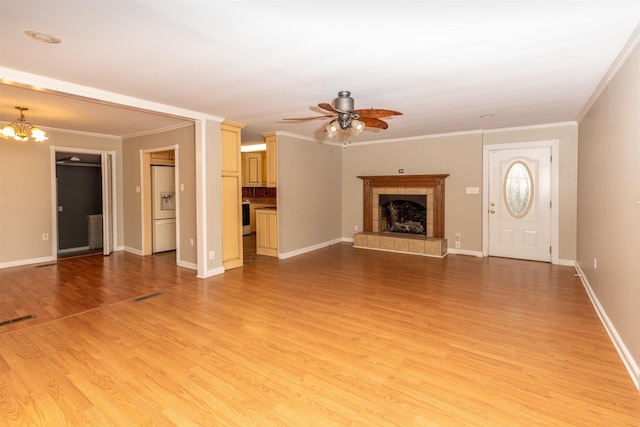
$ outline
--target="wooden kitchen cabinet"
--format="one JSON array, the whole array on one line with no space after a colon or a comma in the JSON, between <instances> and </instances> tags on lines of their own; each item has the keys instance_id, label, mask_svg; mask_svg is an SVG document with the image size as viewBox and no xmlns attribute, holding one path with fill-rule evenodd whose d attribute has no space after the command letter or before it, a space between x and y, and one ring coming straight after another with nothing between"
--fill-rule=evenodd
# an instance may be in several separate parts
<instances>
[{"instance_id":1,"label":"wooden kitchen cabinet","mask_svg":"<svg viewBox=\"0 0 640 427\"><path fill-rule=\"evenodd\" d=\"M266 158L266 152L251 152L243 153L242 157L243 169L243 186L248 187L261 187L266 186L266 172L265 168Z\"/></svg>"},{"instance_id":2,"label":"wooden kitchen cabinet","mask_svg":"<svg viewBox=\"0 0 640 427\"><path fill-rule=\"evenodd\" d=\"M277 187L277 158L278 154L277 149L277 136L274 132L262 134L264 135L266 146L266 187Z\"/></svg>"},{"instance_id":3,"label":"wooden kitchen cabinet","mask_svg":"<svg viewBox=\"0 0 640 427\"><path fill-rule=\"evenodd\" d=\"M224 121L221 125L222 167L221 176L222 184L222 262L225 270L243 266L243 242L242 225L241 154L240 150L241 142L241 130L245 125L228 121Z\"/></svg>"},{"instance_id":4,"label":"wooden kitchen cabinet","mask_svg":"<svg viewBox=\"0 0 640 427\"><path fill-rule=\"evenodd\" d=\"M162 165L175 166L175 157L174 150L166 150L168 151L151 152L150 155L151 160L150 165Z\"/></svg>"},{"instance_id":5,"label":"wooden kitchen cabinet","mask_svg":"<svg viewBox=\"0 0 640 427\"><path fill-rule=\"evenodd\" d=\"M273 208L258 208L256 211L256 253L261 255L278 256L278 230L277 209Z\"/></svg>"}]
</instances>

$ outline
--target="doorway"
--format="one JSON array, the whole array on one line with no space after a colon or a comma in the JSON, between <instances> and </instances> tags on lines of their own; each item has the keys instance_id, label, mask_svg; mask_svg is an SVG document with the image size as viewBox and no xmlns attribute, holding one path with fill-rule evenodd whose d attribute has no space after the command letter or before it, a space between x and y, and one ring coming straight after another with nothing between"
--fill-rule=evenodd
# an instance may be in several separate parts
<instances>
[{"instance_id":1,"label":"doorway","mask_svg":"<svg viewBox=\"0 0 640 427\"><path fill-rule=\"evenodd\" d=\"M558 263L558 205L557 201L558 169L557 140L526 143L501 144L484 147L484 174L483 255Z\"/></svg>"},{"instance_id":2,"label":"doorway","mask_svg":"<svg viewBox=\"0 0 640 427\"><path fill-rule=\"evenodd\" d=\"M53 250L58 258L98 253L108 254L112 252L114 239L112 182L114 163L114 153L57 148L52 147L53 166L52 171L53 212L54 236L52 240Z\"/></svg>"},{"instance_id":3,"label":"doorway","mask_svg":"<svg viewBox=\"0 0 640 427\"><path fill-rule=\"evenodd\" d=\"M179 204L178 175L178 145L147 150L141 150L140 165L142 188L141 206L142 218L142 255L150 255L158 253L175 251L177 264L180 257L179 219L180 213Z\"/></svg>"}]
</instances>

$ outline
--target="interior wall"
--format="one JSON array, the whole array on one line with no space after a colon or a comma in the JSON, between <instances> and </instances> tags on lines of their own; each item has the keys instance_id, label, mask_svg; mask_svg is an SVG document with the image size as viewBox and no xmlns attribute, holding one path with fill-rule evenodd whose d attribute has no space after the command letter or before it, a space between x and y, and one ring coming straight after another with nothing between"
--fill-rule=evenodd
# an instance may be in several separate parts
<instances>
[{"instance_id":1,"label":"interior wall","mask_svg":"<svg viewBox=\"0 0 640 427\"><path fill-rule=\"evenodd\" d=\"M461 233L461 250L482 253L482 194L465 194L466 187L477 187L482 190L482 135L480 131L442 136L437 136L418 138L414 140L361 145L353 144L343 150L342 187L342 237L353 238L355 226L363 230L363 182L357 176L378 175L401 175L398 169L404 169L404 175L437 174L451 174L445 181L445 235L450 247L454 247L455 233Z\"/></svg>"},{"instance_id":2,"label":"interior wall","mask_svg":"<svg viewBox=\"0 0 640 427\"><path fill-rule=\"evenodd\" d=\"M147 150L178 145L178 185L184 185L184 190L179 193L180 225L180 261L196 264L196 205L195 170L195 133L193 124L163 132L123 139L124 165L123 175L124 187L124 221L126 230L124 244L126 249L135 253L142 253L142 241L141 194L137 192L136 187L142 187L140 168L140 150ZM194 246L190 244L190 238L194 239Z\"/></svg>"},{"instance_id":3,"label":"interior wall","mask_svg":"<svg viewBox=\"0 0 640 427\"><path fill-rule=\"evenodd\" d=\"M279 232L278 252L285 255L296 251L309 249L341 238L341 164L342 148L295 137L287 134L277 133L278 143L278 210Z\"/></svg>"},{"instance_id":4,"label":"interior wall","mask_svg":"<svg viewBox=\"0 0 640 427\"><path fill-rule=\"evenodd\" d=\"M207 243L205 249L205 254L214 251L214 259L205 256L208 272L220 271L223 267L222 210L222 130L221 123L207 119L206 126L205 139L206 143L205 162L206 166L205 193L206 215L205 221ZM194 174L195 168L189 170Z\"/></svg>"},{"instance_id":5,"label":"interior wall","mask_svg":"<svg viewBox=\"0 0 640 427\"><path fill-rule=\"evenodd\" d=\"M559 260L570 263L576 260L576 238L577 204L578 134L578 123L563 123L517 128L508 128L484 132L483 141L485 145L553 140L559 140L559 160L560 164L559 173L559 247Z\"/></svg>"},{"instance_id":6,"label":"interior wall","mask_svg":"<svg viewBox=\"0 0 640 427\"><path fill-rule=\"evenodd\" d=\"M122 142L119 138L69 133L58 131L47 131L48 140L42 143L20 142L9 139L0 139L0 267L38 262L46 258L56 258L51 240L44 241L41 235L46 234L53 239L52 198L52 170L55 166L51 156L51 146L66 148L93 150L114 151L116 160L116 191L118 211L115 219L117 227L116 245L121 245L123 240L122 191Z\"/></svg>"},{"instance_id":7,"label":"interior wall","mask_svg":"<svg viewBox=\"0 0 640 427\"><path fill-rule=\"evenodd\" d=\"M577 263L598 301L635 362L636 384L640 384L640 317L640 287L638 281L640 271L640 169L640 46L636 49L579 123L580 141L578 153L578 192Z\"/></svg>"}]
</instances>

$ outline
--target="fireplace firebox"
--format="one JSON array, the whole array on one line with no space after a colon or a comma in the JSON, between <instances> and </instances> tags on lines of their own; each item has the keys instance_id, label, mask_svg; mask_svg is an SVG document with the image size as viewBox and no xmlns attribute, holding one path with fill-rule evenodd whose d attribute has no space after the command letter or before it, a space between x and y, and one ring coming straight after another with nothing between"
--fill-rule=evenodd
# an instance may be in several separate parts
<instances>
[{"instance_id":1,"label":"fireplace firebox","mask_svg":"<svg viewBox=\"0 0 640 427\"><path fill-rule=\"evenodd\" d=\"M379 217L378 226L380 232L388 232L403 233L419 235L426 235L427 229L427 194L378 194Z\"/></svg>"}]
</instances>

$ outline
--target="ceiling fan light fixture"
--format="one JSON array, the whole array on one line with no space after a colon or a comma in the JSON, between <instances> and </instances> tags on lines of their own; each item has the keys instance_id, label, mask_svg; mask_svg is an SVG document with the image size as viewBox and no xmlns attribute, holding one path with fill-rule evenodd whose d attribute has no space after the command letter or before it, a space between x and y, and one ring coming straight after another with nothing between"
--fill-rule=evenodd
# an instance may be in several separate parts
<instances>
[{"instance_id":1,"label":"ceiling fan light fixture","mask_svg":"<svg viewBox=\"0 0 640 427\"><path fill-rule=\"evenodd\" d=\"M340 126L337 121L334 121L328 124L326 128L326 131L329 137L335 137L341 129Z\"/></svg>"},{"instance_id":2,"label":"ceiling fan light fixture","mask_svg":"<svg viewBox=\"0 0 640 427\"><path fill-rule=\"evenodd\" d=\"M328 136L333 138L339 134L346 135L357 136L366 128L388 129L388 124L379 118L402 115L399 111L373 108L365 109L354 109L354 100L350 95L350 91L340 91L337 98L334 99L331 104L325 102L317 104L319 108L332 114L310 117L286 118L282 120L300 120L302 121L331 118L330 123L324 128Z\"/></svg>"},{"instance_id":3,"label":"ceiling fan light fixture","mask_svg":"<svg viewBox=\"0 0 640 427\"><path fill-rule=\"evenodd\" d=\"M356 119L352 120L349 128L349 133L354 136L358 135L364 130L365 126L366 125L362 122Z\"/></svg>"}]
</instances>

